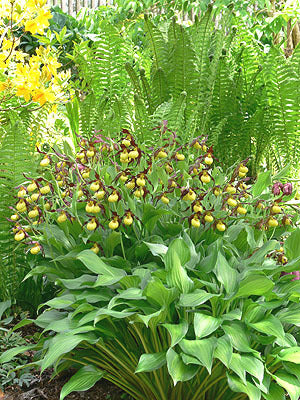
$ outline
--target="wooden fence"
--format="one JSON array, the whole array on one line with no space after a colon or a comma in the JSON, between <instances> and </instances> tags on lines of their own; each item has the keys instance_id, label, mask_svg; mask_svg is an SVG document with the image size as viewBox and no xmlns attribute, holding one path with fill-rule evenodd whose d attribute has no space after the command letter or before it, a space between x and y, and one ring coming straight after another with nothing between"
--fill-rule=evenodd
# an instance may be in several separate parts
<instances>
[{"instance_id":1,"label":"wooden fence","mask_svg":"<svg viewBox=\"0 0 300 400\"><path fill-rule=\"evenodd\" d=\"M48 0L49 5L54 6L56 5L60 7L63 11L68 13L72 15L76 15L80 10L80 9L84 7L91 8L96 8L100 6L111 5L113 5L114 1L112 0Z\"/></svg>"}]
</instances>

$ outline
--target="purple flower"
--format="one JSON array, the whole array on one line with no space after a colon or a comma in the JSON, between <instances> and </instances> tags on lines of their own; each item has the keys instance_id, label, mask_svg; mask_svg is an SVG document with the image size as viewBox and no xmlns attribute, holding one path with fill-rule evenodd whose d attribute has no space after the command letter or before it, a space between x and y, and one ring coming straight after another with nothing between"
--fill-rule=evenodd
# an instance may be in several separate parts
<instances>
[{"instance_id":1,"label":"purple flower","mask_svg":"<svg viewBox=\"0 0 300 400\"><path fill-rule=\"evenodd\" d=\"M273 194L277 196L278 195L280 194L281 190L283 187L283 186L281 182L277 182L273 184L272 190Z\"/></svg>"},{"instance_id":2,"label":"purple flower","mask_svg":"<svg viewBox=\"0 0 300 400\"><path fill-rule=\"evenodd\" d=\"M283 187L282 189L283 195L288 195L292 194L293 188L292 183L286 183Z\"/></svg>"}]
</instances>

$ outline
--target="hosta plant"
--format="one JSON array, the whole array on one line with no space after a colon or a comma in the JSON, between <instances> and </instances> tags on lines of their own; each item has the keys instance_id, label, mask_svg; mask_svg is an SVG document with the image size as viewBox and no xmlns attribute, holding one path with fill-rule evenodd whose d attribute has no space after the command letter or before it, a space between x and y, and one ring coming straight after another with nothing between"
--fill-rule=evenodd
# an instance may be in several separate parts
<instances>
[{"instance_id":1,"label":"hosta plant","mask_svg":"<svg viewBox=\"0 0 300 400\"><path fill-rule=\"evenodd\" d=\"M58 296L40 306L41 315L33 322L45 329L37 346L36 364L43 370L54 365L54 375L72 367L78 370L62 390L60 400L73 390L86 390L102 377L118 385L135 399L163 400L168 399L205 400L218 399L284 399L287 392L292 400L300 396L300 386L297 379L299 354L297 327L300 323L298 305L300 283L289 273L297 269L300 255L297 245L300 233L297 229L289 235L293 218L283 202L292 195L292 185L276 181L270 190L271 180L269 173L263 173L253 185L247 179L246 159L225 173L220 168L211 148L206 147L206 138L197 138L187 145L178 145L176 135L168 131L166 124L161 128L161 140L155 149L141 149L130 132L124 132L120 141L97 135L89 141L79 137L79 151L73 156L70 149L43 154L39 172L17 190L18 199L11 218L15 239L26 244L31 257L39 257L39 265L28 275L45 275L57 285ZM5 352L0 358L2 363L30 347L26 346ZM285 243L281 242L280 230L285 233ZM16 328L33 321L24 319Z\"/></svg>"}]
</instances>

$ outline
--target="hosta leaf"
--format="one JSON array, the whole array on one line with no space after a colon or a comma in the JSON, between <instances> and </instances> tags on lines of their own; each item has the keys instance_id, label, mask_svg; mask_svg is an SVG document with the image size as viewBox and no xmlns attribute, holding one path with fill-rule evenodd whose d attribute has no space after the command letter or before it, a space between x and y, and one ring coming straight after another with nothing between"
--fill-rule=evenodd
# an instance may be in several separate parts
<instances>
[{"instance_id":1,"label":"hosta leaf","mask_svg":"<svg viewBox=\"0 0 300 400\"><path fill-rule=\"evenodd\" d=\"M124 270L109 266L99 257L95 253L90 250L85 250L78 254L76 258L80 260L89 270L99 275L100 275L97 280L94 286L104 286L111 285L117 282L127 274Z\"/></svg>"},{"instance_id":2,"label":"hosta leaf","mask_svg":"<svg viewBox=\"0 0 300 400\"><path fill-rule=\"evenodd\" d=\"M69 394L74 391L85 391L89 389L94 386L97 381L98 381L104 376L105 372L100 370L93 366L89 365L83 367L73 375L70 379L62 388L60 395L60 400L62 400Z\"/></svg>"},{"instance_id":3,"label":"hosta leaf","mask_svg":"<svg viewBox=\"0 0 300 400\"><path fill-rule=\"evenodd\" d=\"M261 384L264 378L264 365L261 361L254 357L250 356L243 355L241 358L241 362L244 369L250 374L256 378L257 378Z\"/></svg>"},{"instance_id":4,"label":"hosta leaf","mask_svg":"<svg viewBox=\"0 0 300 400\"><path fill-rule=\"evenodd\" d=\"M213 294L209 293L204 290L200 289L196 289L194 292L186 294L182 294L180 297L179 302L179 306L186 307L195 307L204 303L211 298L219 296L218 294Z\"/></svg>"},{"instance_id":5,"label":"hosta leaf","mask_svg":"<svg viewBox=\"0 0 300 400\"><path fill-rule=\"evenodd\" d=\"M171 347L173 347L182 340L185 336L188 330L188 322L185 320L178 324L163 324L163 325L168 331L171 337Z\"/></svg>"},{"instance_id":6,"label":"hosta leaf","mask_svg":"<svg viewBox=\"0 0 300 400\"><path fill-rule=\"evenodd\" d=\"M0 355L0 364L8 362L13 359L16 355L21 354L35 347L35 345L24 345L26 346L21 346L10 349L6 351Z\"/></svg>"},{"instance_id":7,"label":"hosta leaf","mask_svg":"<svg viewBox=\"0 0 300 400\"><path fill-rule=\"evenodd\" d=\"M171 348L167 351L166 357L167 361L167 366L169 373L173 380L174 384L174 386L180 381L186 381L192 379L196 374L198 370L198 367L194 365L186 365L182 360L180 356Z\"/></svg>"},{"instance_id":8,"label":"hosta leaf","mask_svg":"<svg viewBox=\"0 0 300 400\"><path fill-rule=\"evenodd\" d=\"M211 373L212 364L217 341L216 338L212 338L199 340L182 340L179 345L183 352L191 356L196 358L200 361L202 365L206 367L209 373Z\"/></svg>"},{"instance_id":9,"label":"hosta leaf","mask_svg":"<svg viewBox=\"0 0 300 400\"><path fill-rule=\"evenodd\" d=\"M194 318L194 326L195 336L200 339L201 338L209 335L216 330L220 326L222 322L220 318L216 318L205 314L199 313L195 313Z\"/></svg>"},{"instance_id":10,"label":"hosta leaf","mask_svg":"<svg viewBox=\"0 0 300 400\"><path fill-rule=\"evenodd\" d=\"M274 317L273 315L269 315L261 321L254 323L249 324L251 327L260 332L277 337L283 339L284 339L285 335L282 324L281 323L278 318Z\"/></svg>"},{"instance_id":11,"label":"hosta leaf","mask_svg":"<svg viewBox=\"0 0 300 400\"><path fill-rule=\"evenodd\" d=\"M244 384L246 384L246 371L243 365L242 364L242 357L241 355L237 353L233 353L232 356L229 366L229 368L237 374Z\"/></svg>"},{"instance_id":12,"label":"hosta leaf","mask_svg":"<svg viewBox=\"0 0 300 400\"><path fill-rule=\"evenodd\" d=\"M271 280L266 277L262 275L250 275L246 277L240 282L239 289L235 297L240 297L252 295L264 295L270 291L271 291L274 286L274 284Z\"/></svg>"},{"instance_id":13,"label":"hosta leaf","mask_svg":"<svg viewBox=\"0 0 300 400\"><path fill-rule=\"evenodd\" d=\"M162 367L166 362L166 352L158 352L160 353L145 354L141 355L137 367L135 371L135 373L144 372L148 372L153 371Z\"/></svg>"},{"instance_id":14,"label":"hosta leaf","mask_svg":"<svg viewBox=\"0 0 300 400\"><path fill-rule=\"evenodd\" d=\"M291 400L298 400L300 395L300 386L299 381L296 377L285 372L280 371L275 374L277 375L272 375L276 382L287 391L289 395Z\"/></svg>"},{"instance_id":15,"label":"hosta leaf","mask_svg":"<svg viewBox=\"0 0 300 400\"><path fill-rule=\"evenodd\" d=\"M167 307L168 306L177 298L178 294L178 290L174 288L168 289L170 288L166 288L159 278L155 277L153 277L148 283L144 290L143 294L147 297L147 300L154 304L159 306L161 307L165 306Z\"/></svg>"},{"instance_id":16,"label":"hosta leaf","mask_svg":"<svg viewBox=\"0 0 300 400\"><path fill-rule=\"evenodd\" d=\"M249 400L260 400L261 398L261 391L255 386L249 382L243 383L239 378L227 374L228 383L231 390L235 392L241 392L247 394L249 398Z\"/></svg>"},{"instance_id":17,"label":"hosta leaf","mask_svg":"<svg viewBox=\"0 0 300 400\"><path fill-rule=\"evenodd\" d=\"M216 263L216 267L215 268L217 277L220 283L222 283L228 295L232 295L235 291L237 287L237 282L238 274L236 270L231 267L226 259L221 252L219 252Z\"/></svg>"},{"instance_id":18,"label":"hosta leaf","mask_svg":"<svg viewBox=\"0 0 300 400\"><path fill-rule=\"evenodd\" d=\"M263 396L265 400L284 400L286 399L285 392L282 387L273 382L271 382L268 393L262 393Z\"/></svg>"},{"instance_id":19,"label":"hosta leaf","mask_svg":"<svg viewBox=\"0 0 300 400\"><path fill-rule=\"evenodd\" d=\"M300 249L299 245L300 239L300 228L296 228L285 241L284 244L284 249L287 257L290 261L300 256Z\"/></svg>"},{"instance_id":20,"label":"hosta leaf","mask_svg":"<svg viewBox=\"0 0 300 400\"><path fill-rule=\"evenodd\" d=\"M228 336L234 348L238 350L238 351L247 352L251 352L253 351L250 346L250 341L249 337L247 333L247 327L242 323L234 321L229 325L222 325L222 328L224 331Z\"/></svg>"},{"instance_id":21,"label":"hosta leaf","mask_svg":"<svg viewBox=\"0 0 300 400\"><path fill-rule=\"evenodd\" d=\"M233 352L233 348L228 336L225 335L217 339L217 345L215 350L214 357L218 358L228 369L230 364Z\"/></svg>"},{"instance_id":22,"label":"hosta leaf","mask_svg":"<svg viewBox=\"0 0 300 400\"><path fill-rule=\"evenodd\" d=\"M42 372L47 368L56 362L62 355L67 353L76 347L80 343L83 341L87 341L90 343L94 343L98 340L94 335L90 334L83 334L75 335L71 333L62 333L57 335L52 339L51 339L49 347L47 352L45 356L42 361L41 368Z\"/></svg>"},{"instance_id":23,"label":"hosta leaf","mask_svg":"<svg viewBox=\"0 0 300 400\"><path fill-rule=\"evenodd\" d=\"M281 351L277 357L283 361L289 361L293 363L300 364L300 347L292 347L287 349L281 350Z\"/></svg>"},{"instance_id":24,"label":"hosta leaf","mask_svg":"<svg viewBox=\"0 0 300 400\"><path fill-rule=\"evenodd\" d=\"M171 257L165 258L169 261L167 263L166 261L167 277L166 275L167 282L169 286L178 288L180 292L184 293L188 293L192 290L193 286L193 281L189 278L187 273L185 269L181 263L180 258L176 252L173 252Z\"/></svg>"},{"instance_id":25,"label":"hosta leaf","mask_svg":"<svg viewBox=\"0 0 300 400\"><path fill-rule=\"evenodd\" d=\"M256 183L253 185L252 189L252 193L254 197L256 197L260 195L271 183L271 175L270 171L266 171L268 172L262 172L258 175Z\"/></svg>"}]
</instances>

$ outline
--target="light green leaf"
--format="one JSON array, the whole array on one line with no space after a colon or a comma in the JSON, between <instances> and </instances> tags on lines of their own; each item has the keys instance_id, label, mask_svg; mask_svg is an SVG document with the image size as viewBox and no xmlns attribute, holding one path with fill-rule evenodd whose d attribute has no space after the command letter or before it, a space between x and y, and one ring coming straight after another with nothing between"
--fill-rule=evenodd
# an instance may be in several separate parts
<instances>
[{"instance_id":1,"label":"light green leaf","mask_svg":"<svg viewBox=\"0 0 300 400\"><path fill-rule=\"evenodd\" d=\"M194 326L195 336L200 339L201 338L209 335L217 329L221 324L221 320L220 318L216 318L202 313L195 313L194 318Z\"/></svg>"},{"instance_id":2,"label":"light green leaf","mask_svg":"<svg viewBox=\"0 0 300 400\"><path fill-rule=\"evenodd\" d=\"M23 345L25 346L21 346L10 349L1 354L0 359L0 364L8 362L13 359L16 355L21 354L25 352L34 348L36 346L34 345Z\"/></svg>"},{"instance_id":3,"label":"light green leaf","mask_svg":"<svg viewBox=\"0 0 300 400\"><path fill-rule=\"evenodd\" d=\"M186 307L195 307L204 303L211 298L219 296L218 294L213 294L209 293L204 290L200 289L196 289L194 292L187 294L182 294L180 297L179 302L179 306Z\"/></svg>"},{"instance_id":4,"label":"light green leaf","mask_svg":"<svg viewBox=\"0 0 300 400\"><path fill-rule=\"evenodd\" d=\"M160 353L145 354L141 355L137 367L135 371L135 373L144 372L148 372L156 370L162 367L166 362L166 352L158 352Z\"/></svg>"},{"instance_id":5,"label":"light green leaf","mask_svg":"<svg viewBox=\"0 0 300 400\"><path fill-rule=\"evenodd\" d=\"M97 280L94 286L104 286L111 285L117 282L126 275L125 271L108 265L99 257L93 252L90 250L85 250L78 254L76 258L80 260L89 270L99 275L100 275Z\"/></svg>"},{"instance_id":6,"label":"light green leaf","mask_svg":"<svg viewBox=\"0 0 300 400\"><path fill-rule=\"evenodd\" d=\"M160 244L144 242L150 250L151 252L154 256L157 256L164 257L168 250L168 247L162 244Z\"/></svg>"},{"instance_id":7,"label":"light green leaf","mask_svg":"<svg viewBox=\"0 0 300 400\"><path fill-rule=\"evenodd\" d=\"M237 287L237 281L238 275L237 271L232 268L229 264L226 259L221 252L219 252L216 263L216 267L215 268L217 277L220 283L222 283L228 295L230 295L234 293Z\"/></svg>"},{"instance_id":8,"label":"light green leaf","mask_svg":"<svg viewBox=\"0 0 300 400\"><path fill-rule=\"evenodd\" d=\"M225 335L217 339L217 345L215 350L214 357L218 358L228 369L230 364L233 352L233 348L231 343L227 335Z\"/></svg>"},{"instance_id":9,"label":"light green leaf","mask_svg":"<svg viewBox=\"0 0 300 400\"><path fill-rule=\"evenodd\" d=\"M299 381L296 377L285 372L277 372L276 375L272 375L272 376L280 386L284 388L288 393L290 397L291 400L298 400L300 395L300 386Z\"/></svg>"},{"instance_id":10,"label":"light green leaf","mask_svg":"<svg viewBox=\"0 0 300 400\"><path fill-rule=\"evenodd\" d=\"M227 374L228 383L231 390L235 392L239 392L247 394L249 398L249 400L260 400L261 398L261 391L255 386L249 382L244 383L238 378L234 376Z\"/></svg>"},{"instance_id":11,"label":"light green leaf","mask_svg":"<svg viewBox=\"0 0 300 400\"><path fill-rule=\"evenodd\" d=\"M294 310L289 309L285 309L280 311L276 316L281 322L295 325L299 327L300 325L300 310L297 304L297 309L292 309Z\"/></svg>"},{"instance_id":12,"label":"light green leaf","mask_svg":"<svg viewBox=\"0 0 300 400\"><path fill-rule=\"evenodd\" d=\"M273 382L271 382L268 393L262 393L263 396L265 400L284 400L286 399L285 392L282 388L275 383Z\"/></svg>"},{"instance_id":13,"label":"light green leaf","mask_svg":"<svg viewBox=\"0 0 300 400\"><path fill-rule=\"evenodd\" d=\"M45 356L42 361L41 368L41 373L47 368L56 362L62 355L67 353L73 349L81 342L86 340L90 343L98 341L94 335L88 334L83 334L75 335L71 333L61 333L55 336L51 341L47 352Z\"/></svg>"},{"instance_id":14,"label":"light green leaf","mask_svg":"<svg viewBox=\"0 0 300 400\"><path fill-rule=\"evenodd\" d=\"M192 290L193 286L193 281L189 278L187 273L185 269L181 264L180 257L174 250L169 257L167 257L169 249L166 256L166 264L167 274L166 279L169 286L178 288L181 293L188 293Z\"/></svg>"},{"instance_id":15,"label":"light green leaf","mask_svg":"<svg viewBox=\"0 0 300 400\"><path fill-rule=\"evenodd\" d=\"M233 347L239 351L246 352L251 352L253 351L250 346L250 341L249 337L247 333L247 327L242 323L237 321L233 321L230 325L222 325L222 328L224 331L228 336L233 346Z\"/></svg>"},{"instance_id":16,"label":"light green leaf","mask_svg":"<svg viewBox=\"0 0 300 400\"><path fill-rule=\"evenodd\" d=\"M285 253L289 261L291 261L299 257L300 255L300 245L299 247L300 239L300 228L298 227L299 228L295 229L285 241L284 243L284 247Z\"/></svg>"},{"instance_id":17,"label":"light green leaf","mask_svg":"<svg viewBox=\"0 0 300 400\"><path fill-rule=\"evenodd\" d=\"M173 380L174 384L174 386L180 381L186 381L192 379L196 374L198 370L198 367L194 365L186 365L182 360L180 356L171 348L167 351L166 360L167 358L167 366L169 373Z\"/></svg>"},{"instance_id":18,"label":"light green leaf","mask_svg":"<svg viewBox=\"0 0 300 400\"><path fill-rule=\"evenodd\" d=\"M272 182L271 179L271 175L270 171L265 171L267 172L262 172L258 175L256 183L253 185L252 189L252 193L254 197L256 197L260 195Z\"/></svg>"},{"instance_id":19,"label":"light green leaf","mask_svg":"<svg viewBox=\"0 0 300 400\"><path fill-rule=\"evenodd\" d=\"M244 384L246 384L246 372L244 367L242 364L242 357L241 355L237 353L233 353L232 356L229 366L229 368L233 371L239 376L243 383Z\"/></svg>"},{"instance_id":20,"label":"light green leaf","mask_svg":"<svg viewBox=\"0 0 300 400\"><path fill-rule=\"evenodd\" d=\"M254 357L250 356L242 355L241 362L244 369L250 374L256 378L257 378L261 384L264 378L264 365L261 361Z\"/></svg>"},{"instance_id":21,"label":"light green leaf","mask_svg":"<svg viewBox=\"0 0 300 400\"><path fill-rule=\"evenodd\" d=\"M283 361L289 361L296 364L300 364L300 347L297 346L286 349L283 350L282 349L277 357Z\"/></svg>"},{"instance_id":22,"label":"light green leaf","mask_svg":"<svg viewBox=\"0 0 300 400\"><path fill-rule=\"evenodd\" d=\"M173 347L182 340L185 336L188 330L188 324L185 320L178 324L163 324L163 325L168 331L171 337L171 347Z\"/></svg>"},{"instance_id":23,"label":"light green leaf","mask_svg":"<svg viewBox=\"0 0 300 400\"><path fill-rule=\"evenodd\" d=\"M174 288L168 289L170 288L166 288L159 278L155 277L153 277L148 283L144 290L143 294L147 297L147 300L152 302L152 303L161 307L165 306L169 306L176 298L178 294L178 290Z\"/></svg>"},{"instance_id":24,"label":"light green leaf","mask_svg":"<svg viewBox=\"0 0 300 400\"><path fill-rule=\"evenodd\" d=\"M60 395L60 400L62 400L69 394L74 391L85 391L89 389L95 385L95 383L101 379L106 372L102 371L91 365L83 367L73 375L70 379L62 388Z\"/></svg>"},{"instance_id":25,"label":"light green leaf","mask_svg":"<svg viewBox=\"0 0 300 400\"><path fill-rule=\"evenodd\" d=\"M271 280L266 277L262 275L248 275L247 277L243 279L240 283L239 289L235 297L240 297L252 295L264 295L271 291L274 286L274 284Z\"/></svg>"},{"instance_id":26,"label":"light green leaf","mask_svg":"<svg viewBox=\"0 0 300 400\"><path fill-rule=\"evenodd\" d=\"M269 315L261 321L254 323L249 323L249 327L250 326L260 332L264 333L268 335L272 335L279 338L284 339L285 335L282 324L281 323L279 319L272 315Z\"/></svg>"},{"instance_id":27,"label":"light green leaf","mask_svg":"<svg viewBox=\"0 0 300 400\"><path fill-rule=\"evenodd\" d=\"M201 365L205 366L210 374L211 372L212 364L215 350L217 342L216 338L212 337L213 338L198 340L187 340L185 339L180 342L179 345L183 352L189 355L198 359L201 363Z\"/></svg>"}]
</instances>

